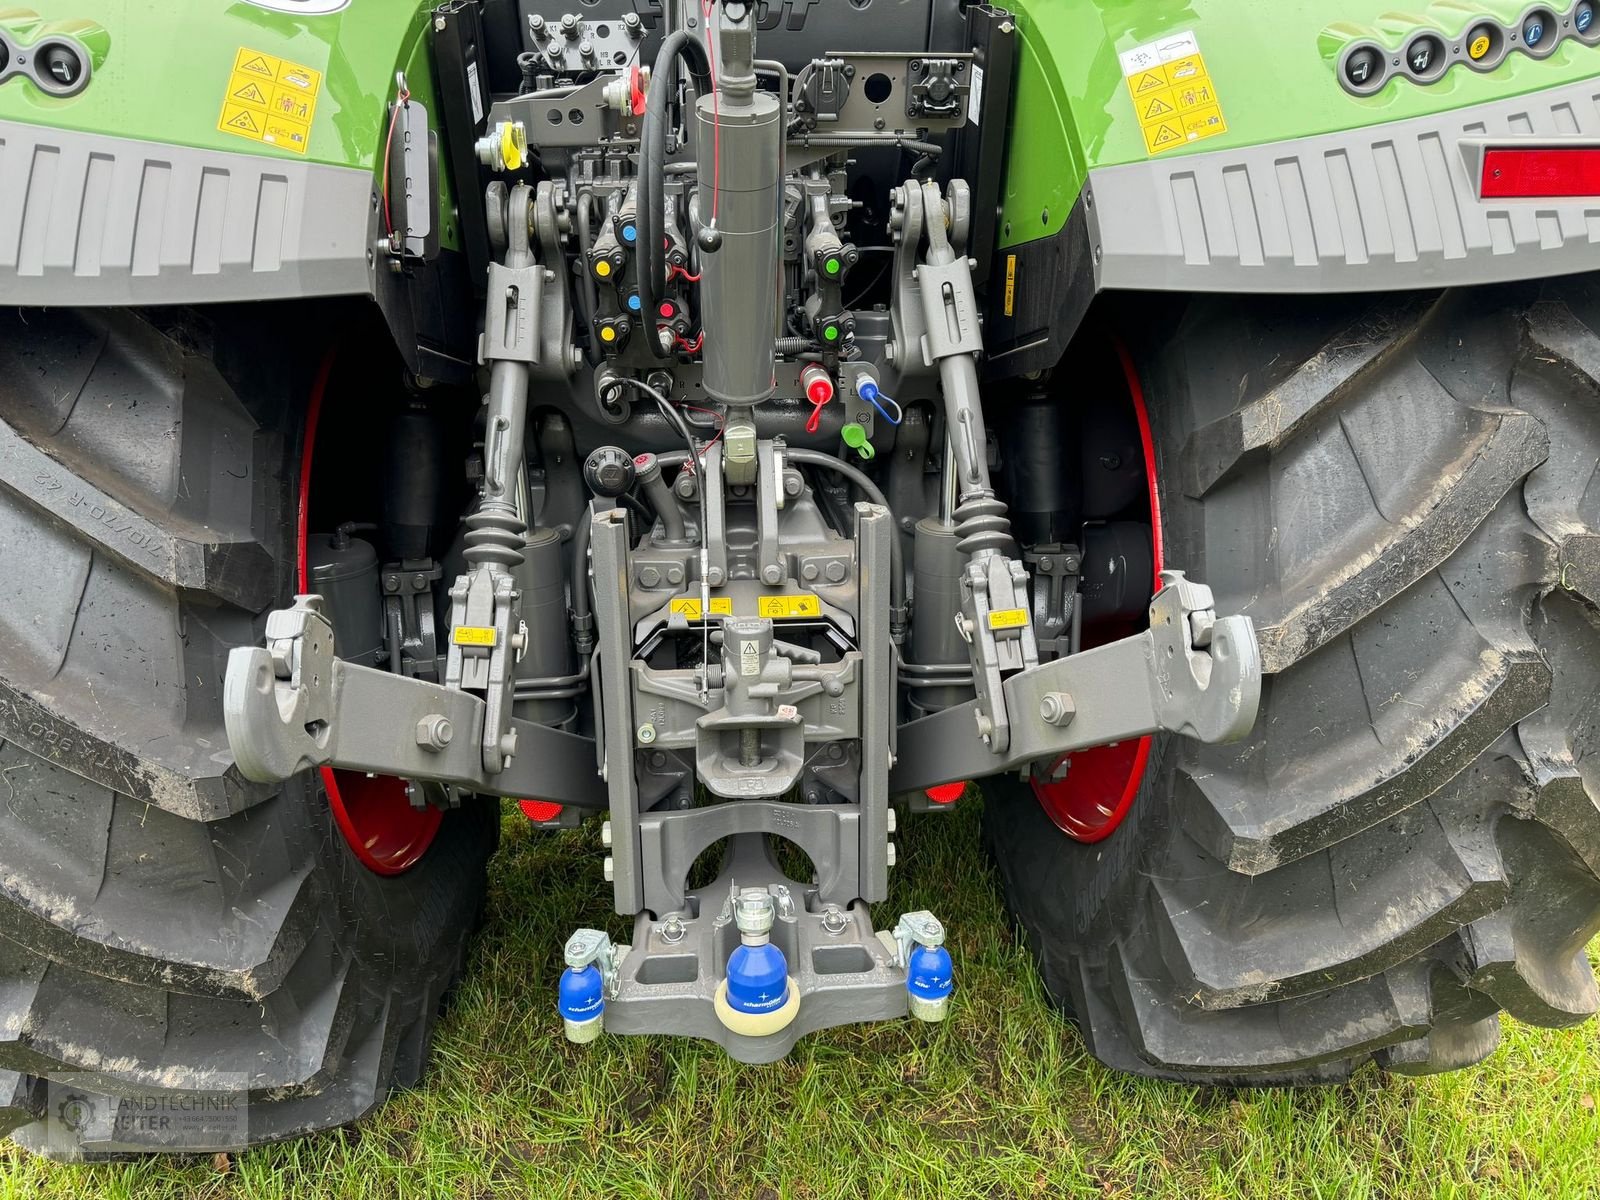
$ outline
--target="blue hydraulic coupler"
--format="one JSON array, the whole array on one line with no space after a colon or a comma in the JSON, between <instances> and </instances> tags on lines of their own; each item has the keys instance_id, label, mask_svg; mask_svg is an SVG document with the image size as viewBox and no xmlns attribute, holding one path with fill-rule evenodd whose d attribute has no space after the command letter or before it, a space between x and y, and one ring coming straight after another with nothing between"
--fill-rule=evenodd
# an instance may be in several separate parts
<instances>
[{"instance_id":1,"label":"blue hydraulic coupler","mask_svg":"<svg viewBox=\"0 0 1600 1200\"><path fill-rule=\"evenodd\" d=\"M745 888L733 897L733 914L742 942L729 956L725 978L718 986L714 1001L715 1013L724 1026L736 1033L755 1038L776 1033L787 1027L799 1012L800 998L796 984L789 975L785 954L769 938L775 919L775 897L764 888Z\"/></svg>"},{"instance_id":2,"label":"blue hydraulic coupler","mask_svg":"<svg viewBox=\"0 0 1600 1200\"><path fill-rule=\"evenodd\" d=\"M942 945L937 947L916 946L908 958L906 983L911 1014L925 1021L939 1021L943 1019L953 987L953 963L949 953Z\"/></svg>"},{"instance_id":3,"label":"blue hydraulic coupler","mask_svg":"<svg viewBox=\"0 0 1600 1200\"><path fill-rule=\"evenodd\" d=\"M574 1043L592 1043L602 1032L606 993L615 976L616 952L607 934L591 929L580 929L570 937L564 949L564 958L567 965L560 978L558 988L558 1011L562 1017L565 1036Z\"/></svg>"},{"instance_id":4,"label":"blue hydraulic coupler","mask_svg":"<svg viewBox=\"0 0 1600 1200\"><path fill-rule=\"evenodd\" d=\"M565 1034L570 1041L582 1043L593 1041L601 1031L604 1007L604 981L599 968L592 964L579 969L567 968L559 980L558 1009L563 1019Z\"/></svg>"},{"instance_id":5,"label":"blue hydraulic coupler","mask_svg":"<svg viewBox=\"0 0 1600 1200\"><path fill-rule=\"evenodd\" d=\"M741 945L732 952L727 967L727 1000L730 1008L743 1013L765 1013L782 1007L788 1001L788 973L785 958L780 948L768 942L760 945Z\"/></svg>"},{"instance_id":6,"label":"blue hydraulic coupler","mask_svg":"<svg viewBox=\"0 0 1600 1200\"><path fill-rule=\"evenodd\" d=\"M902 915L893 932L900 960L905 965L909 1012L916 1018L929 1023L941 1022L947 1014L953 989L953 964L950 954L944 947L945 930L941 922L926 910Z\"/></svg>"}]
</instances>

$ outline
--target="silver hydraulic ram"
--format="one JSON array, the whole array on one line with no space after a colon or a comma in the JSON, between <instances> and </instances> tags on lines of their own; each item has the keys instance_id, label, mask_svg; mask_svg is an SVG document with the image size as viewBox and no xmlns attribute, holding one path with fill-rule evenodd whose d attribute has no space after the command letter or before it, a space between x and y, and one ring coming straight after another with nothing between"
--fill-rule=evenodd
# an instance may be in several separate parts
<instances>
[{"instance_id":1,"label":"silver hydraulic ram","mask_svg":"<svg viewBox=\"0 0 1600 1200\"><path fill-rule=\"evenodd\" d=\"M703 328L713 333L705 339L703 377L706 394L727 405L750 406L767 398L774 390L774 336L783 251L779 209L783 104L775 95L758 90L753 61L756 5L721 5L716 19L714 57L717 87L715 93L699 96L696 103L698 174L702 189L699 204L702 254L699 291Z\"/></svg>"}]
</instances>

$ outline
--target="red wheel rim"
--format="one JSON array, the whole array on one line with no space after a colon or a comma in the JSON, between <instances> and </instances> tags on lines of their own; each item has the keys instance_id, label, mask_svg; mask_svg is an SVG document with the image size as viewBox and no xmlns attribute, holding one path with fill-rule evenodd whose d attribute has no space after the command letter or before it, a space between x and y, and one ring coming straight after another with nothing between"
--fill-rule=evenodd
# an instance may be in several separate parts
<instances>
[{"instance_id":1,"label":"red wheel rim","mask_svg":"<svg viewBox=\"0 0 1600 1200\"><path fill-rule=\"evenodd\" d=\"M1051 764L1053 773L1066 766L1065 776L1053 782L1033 776L1032 788L1047 816L1067 835L1083 843L1095 843L1111 835L1125 819L1139 791L1152 748L1152 737L1147 737L1083 750L1059 757ZM1153 565L1157 587L1162 566L1162 534L1154 443L1142 388L1131 355L1120 341L1114 343L1136 417L1144 456L1152 531ZM1112 631L1094 643L1087 638L1085 648L1133 631Z\"/></svg>"},{"instance_id":2,"label":"red wheel rim","mask_svg":"<svg viewBox=\"0 0 1600 1200\"><path fill-rule=\"evenodd\" d=\"M393 877L415 866L429 848L442 822L443 811L430 804L418 809L409 802L406 781L392 776L375 776L323 767L319 773L338 828L360 862L374 873ZM311 473L322 404L337 354L331 349L321 363L309 400L300 466L296 520L297 533L296 586L301 594L309 590L308 551L308 525Z\"/></svg>"}]
</instances>

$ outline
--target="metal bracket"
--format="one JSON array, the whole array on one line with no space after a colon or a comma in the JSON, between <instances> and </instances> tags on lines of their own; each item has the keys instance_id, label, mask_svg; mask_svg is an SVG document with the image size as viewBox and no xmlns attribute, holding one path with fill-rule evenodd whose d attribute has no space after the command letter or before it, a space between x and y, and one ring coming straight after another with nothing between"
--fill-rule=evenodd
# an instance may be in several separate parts
<instances>
[{"instance_id":1,"label":"metal bracket","mask_svg":"<svg viewBox=\"0 0 1600 1200\"><path fill-rule=\"evenodd\" d=\"M596 773L592 740L515 718L508 725L523 752L498 775L487 772L478 740L485 725L485 701L460 690L338 660L332 632L318 595L297 596L294 607L268 614L266 648L240 647L230 652L224 683L224 717L229 743L242 775L258 782L279 782L309 768L327 766L448 784L490 794L542 799L578 808L604 808L606 792Z\"/></svg>"},{"instance_id":2,"label":"metal bracket","mask_svg":"<svg viewBox=\"0 0 1600 1200\"><path fill-rule=\"evenodd\" d=\"M619 967L632 947L614 944L606 932L583 927L573 933L564 946L563 956L566 967L576 971L593 964L600 970L607 999L615 999L619 992L621 979Z\"/></svg>"},{"instance_id":3,"label":"metal bracket","mask_svg":"<svg viewBox=\"0 0 1600 1200\"><path fill-rule=\"evenodd\" d=\"M1002 689L1005 708L1012 716L1010 745L1002 752L985 747L976 735L977 701L955 706L900 727L900 753L890 781L892 791L908 791L993 773L1078 750L1164 730L1207 743L1234 741L1246 735L1254 724L1260 700L1263 667L1252 622L1245 616L1216 617L1211 589L1168 570L1151 605L1149 631L1030 669L1007 678Z\"/></svg>"},{"instance_id":4,"label":"metal bracket","mask_svg":"<svg viewBox=\"0 0 1600 1200\"><path fill-rule=\"evenodd\" d=\"M942 923L928 910L918 910L913 912L902 914L890 935L896 946L895 966L904 968L908 963L912 947L916 945L935 947L943 945L946 931Z\"/></svg>"}]
</instances>

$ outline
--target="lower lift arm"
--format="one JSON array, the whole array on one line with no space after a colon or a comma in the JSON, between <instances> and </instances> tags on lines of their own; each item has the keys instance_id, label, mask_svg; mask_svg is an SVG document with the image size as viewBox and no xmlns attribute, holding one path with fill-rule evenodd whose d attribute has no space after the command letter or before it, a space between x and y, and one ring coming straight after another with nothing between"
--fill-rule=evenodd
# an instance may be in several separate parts
<instances>
[{"instance_id":1,"label":"lower lift arm","mask_svg":"<svg viewBox=\"0 0 1600 1200\"><path fill-rule=\"evenodd\" d=\"M980 738L977 700L952 707L900 727L891 790L918 790L941 783L974 778L1057 757L1068 752L1166 730L1209 744L1241 739L1253 726L1260 700L1262 670L1260 654L1252 623L1244 616L1216 617L1210 588L1186 580L1181 572L1162 572L1162 587L1150 604L1150 630L1008 676L1002 686L1003 704L1011 719L1010 743L1003 751Z\"/></svg>"},{"instance_id":2,"label":"lower lift arm","mask_svg":"<svg viewBox=\"0 0 1600 1200\"><path fill-rule=\"evenodd\" d=\"M225 727L239 769L246 778L263 782L282 781L302 770L323 765L454 785L471 791L547 800L578 808L605 808L608 795L597 770L593 740L511 717L508 727L518 735L519 752L497 773L488 773L480 744L487 711L484 699L464 691L336 659L332 629L316 596L300 596L292 609L274 611L268 618L266 648L238 648L230 654L224 692Z\"/></svg>"}]
</instances>

